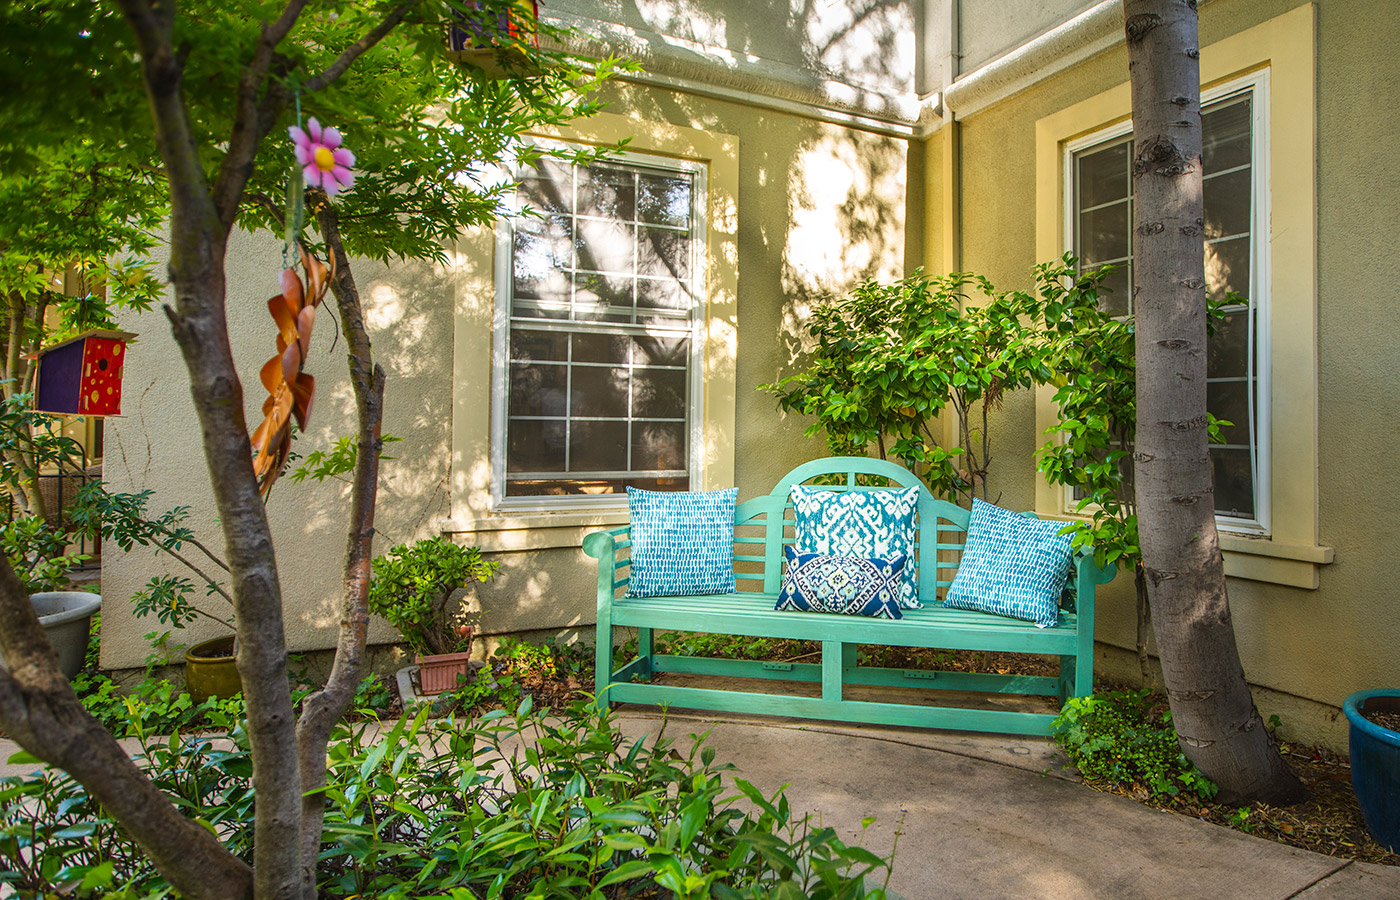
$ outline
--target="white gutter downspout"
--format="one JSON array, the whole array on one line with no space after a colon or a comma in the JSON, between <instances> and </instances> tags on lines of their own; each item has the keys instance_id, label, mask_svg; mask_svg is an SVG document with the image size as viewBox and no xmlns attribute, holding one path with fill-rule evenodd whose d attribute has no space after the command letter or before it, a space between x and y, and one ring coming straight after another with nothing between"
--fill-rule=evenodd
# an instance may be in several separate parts
<instances>
[{"instance_id":1,"label":"white gutter downspout","mask_svg":"<svg viewBox=\"0 0 1400 900\"><path fill-rule=\"evenodd\" d=\"M1122 0L1103 0L1088 10L955 81L943 93L944 114L956 119L964 119L1010 96L1110 48L1123 41L1123 21Z\"/></svg>"}]
</instances>

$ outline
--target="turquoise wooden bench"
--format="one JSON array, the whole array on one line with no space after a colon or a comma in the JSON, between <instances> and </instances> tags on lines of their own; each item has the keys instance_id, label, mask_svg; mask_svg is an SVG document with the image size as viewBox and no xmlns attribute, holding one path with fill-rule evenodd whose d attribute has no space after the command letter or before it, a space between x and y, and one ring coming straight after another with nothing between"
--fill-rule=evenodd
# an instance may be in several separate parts
<instances>
[{"instance_id":1,"label":"turquoise wooden bench","mask_svg":"<svg viewBox=\"0 0 1400 900\"><path fill-rule=\"evenodd\" d=\"M1035 735L1047 735L1053 714L848 699L847 686L865 685L909 687L927 690L1044 695L1061 699L1092 693L1094 588L1112 579L1115 570L1100 570L1089 554L1078 554L1072 580L1076 610L1061 610L1057 627L1039 628L1032 623L979 612L945 608L940 600L954 575L971 512L933 497L913 474L894 463L866 458L840 457L812 461L789 472L769 493L736 506L735 594L622 599L628 580L628 527L587 534L582 549L598 561L596 672L597 703L605 709L612 703L635 703L838 721ZM837 490L865 490L857 476L883 477L892 488L919 487L917 555L921 609L904 610L902 620L773 610L782 578L783 544L793 542L790 486L820 479L823 486ZM958 649L1056 655L1061 659L1058 677L895 669L858 665L856 648L862 644L919 648ZM690 657L655 653L654 636L658 629L821 642L821 663L771 662ZM821 683L820 697L663 684L652 679L668 673ZM638 658L614 670L613 659L618 628L636 628ZM842 485L830 485L831 476L838 476Z\"/></svg>"}]
</instances>

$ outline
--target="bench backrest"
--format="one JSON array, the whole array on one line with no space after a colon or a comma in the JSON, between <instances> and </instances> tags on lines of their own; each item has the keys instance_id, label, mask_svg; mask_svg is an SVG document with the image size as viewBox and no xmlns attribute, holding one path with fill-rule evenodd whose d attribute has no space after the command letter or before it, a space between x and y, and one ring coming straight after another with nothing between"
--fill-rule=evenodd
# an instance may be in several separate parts
<instances>
[{"instance_id":1,"label":"bench backrest","mask_svg":"<svg viewBox=\"0 0 1400 900\"><path fill-rule=\"evenodd\" d=\"M795 543L793 507L789 497L792 486L809 483L824 490L851 491L918 489L916 556L920 598L928 602L941 597L955 574L971 512L954 504L935 498L915 475L895 462L861 457L831 457L802 464L783 477L769 494L740 503L736 509L735 563L737 588L775 594L781 589L783 545ZM884 479L889 486L871 485Z\"/></svg>"}]
</instances>

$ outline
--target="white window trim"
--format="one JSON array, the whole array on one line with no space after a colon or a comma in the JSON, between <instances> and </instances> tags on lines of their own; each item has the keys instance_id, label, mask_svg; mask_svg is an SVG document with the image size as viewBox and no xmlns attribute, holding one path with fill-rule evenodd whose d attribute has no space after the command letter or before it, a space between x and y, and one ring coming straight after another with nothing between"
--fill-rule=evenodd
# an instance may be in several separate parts
<instances>
[{"instance_id":1,"label":"white window trim","mask_svg":"<svg viewBox=\"0 0 1400 900\"><path fill-rule=\"evenodd\" d=\"M494 275L495 287L492 333L491 432L491 508L504 514L519 513L626 509L626 494L580 495L511 498L506 496L507 402L508 343L513 283L513 240L515 217L498 218L495 233ZM628 151L609 155L609 161L656 169L691 173L695 179L691 213L694 221L690 250L694 299L689 317L690 338L688 424L688 473L692 487L700 485L702 478L700 449L703 445L703 412L705 408L704 366L706 329L702 328L707 278L705 251L709 229L706 212L708 194L707 167L698 161ZM535 138L534 144L569 147L570 142Z\"/></svg>"},{"instance_id":2,"label":"white window trim","mask_svg":"<svg viewBox=\"0 0 1400 900\"><path fill-rule=\"evenodd\" d=\"M1251 163L1253 202L1251 229L1250 315L1255 321L1250 331L1251 349L1256 368L1256 389L1250 393L1252 441L1255 447L1254 495L1255 515L1252 519L1216 515L1217 527L1222 531L1252 536L1271 535L1271 450L1272 330L1270 253L1269 124L1269 71L1267 67L1202 91L1201 107L1239 94L1251 93L1252 132ZM1129 118L1063 143L1063 252L1072 252L1076 227L1073 189L1075 184L1074 160L1077 153L1131 134L1134 128ZM1063 513L1077 515L1073 487L1063 487Z\"/></svg>"}]
</instances>

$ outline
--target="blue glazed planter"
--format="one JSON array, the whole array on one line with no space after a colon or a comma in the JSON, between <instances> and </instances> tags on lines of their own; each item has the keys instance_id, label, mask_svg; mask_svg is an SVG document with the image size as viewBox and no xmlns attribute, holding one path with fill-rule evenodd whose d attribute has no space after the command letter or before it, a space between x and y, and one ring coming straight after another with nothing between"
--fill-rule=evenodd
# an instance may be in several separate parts
<instances>
[{"instance_id":1,"label":"blue glazed planter","mask_svg":"<svg viewBox=\"0 0 1400 900\"><path fill-rule=\"evenodd\" d=\"M1345 700L1343 708L1350 726L1349 746L1353 785L1368 829L1377 842L1393 852L1400 851L1400 733L1379 726L1364 718L1363 711L1380 711L1400 713L1400 689L1378 689L1354 693Z\"/></svg>"}]
</instances>

